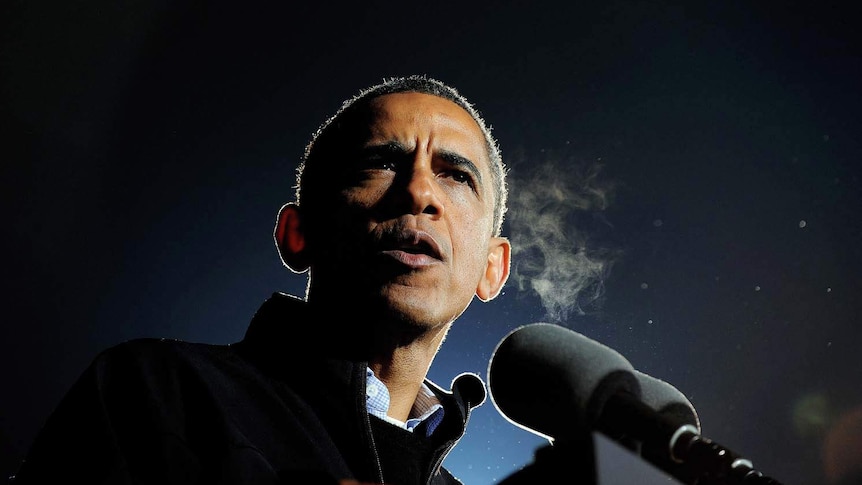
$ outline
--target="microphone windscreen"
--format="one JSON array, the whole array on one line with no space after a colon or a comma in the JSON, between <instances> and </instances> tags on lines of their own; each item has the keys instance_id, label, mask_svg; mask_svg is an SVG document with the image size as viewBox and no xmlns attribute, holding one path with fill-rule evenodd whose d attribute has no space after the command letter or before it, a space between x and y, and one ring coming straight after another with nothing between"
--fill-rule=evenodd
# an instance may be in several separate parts
<instances>
[{"instance_id":1,"label":"microphone windscreen","mask_svg":"<svg viewBox=\"0 0 862 485\"><path fill-rule=\"evenodd\" d=\"M642 401L655 411L681 425L692 425L700 432L701 428L698 416L694 407L684 394L675 387L667 382L639 371L634 372L640 384Z\"/></svg>"},{"instance_id":2,"label":"microphone windscreen","mask_svg":"<svg viewBox=\"0 0 862 485\"><path fill-rule=\"evenodd\" d=\"M534 323L517 328L502 339L492 354L488 370L488 382L492 402L501 414L516 425L550 440L570 437L594 429L607 398L618 393L627 393L637 398L640 394L640 385L631 365L621 354L598 342L559 325L547 323Z\"/></svg>"}]
</instances>

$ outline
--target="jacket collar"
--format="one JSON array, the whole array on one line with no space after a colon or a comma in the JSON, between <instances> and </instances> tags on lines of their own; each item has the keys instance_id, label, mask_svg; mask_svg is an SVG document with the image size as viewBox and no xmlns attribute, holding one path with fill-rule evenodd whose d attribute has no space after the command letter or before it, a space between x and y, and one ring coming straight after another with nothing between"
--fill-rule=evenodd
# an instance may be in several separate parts
<instances>
[{"instance_id":1,"label":"jacket collar","mask_svg":"<svg viewBox=\"0 0 862 485\"><path fill-rule=\"evenodd\" d=\"M314 382L321 378L319 370L329 373L327 379L335 379L345 387L361 373L361 389L352 389L350 393L360 391L364 394L366 361L354 354L350 348L341 348L332 340L331 327L319 321L307 302L294 296L277 292L266 300L255 314L242 341L234 345L250 360L254 361L269 372L295 382L309 379ZM460 423L457 432L462 432L470 411L484 402L487 394L485 384L477 374L463 373L453 380L451 390L446 390L426 378L425 382L444 406L448 415L456 413L459 419L453 420L448 418L443 422ZM342 339L349 340L352 346L356 346L356 340ZM296 374L305 374L305 378Z\"/></svg>"}]
</instances>

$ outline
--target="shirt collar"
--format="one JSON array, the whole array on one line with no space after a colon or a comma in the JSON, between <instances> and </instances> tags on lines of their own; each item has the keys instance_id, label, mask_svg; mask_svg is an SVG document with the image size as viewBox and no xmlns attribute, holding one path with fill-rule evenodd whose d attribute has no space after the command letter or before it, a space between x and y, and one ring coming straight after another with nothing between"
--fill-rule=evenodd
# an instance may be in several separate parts
<instances>
[{"instance_id":1,"label":"shirt collar","mask_svg":"<svg viewBox=\"0 0 862 485\"><path fill-rule=\"evenodd\" d=\"M429 437L443 419L444 409L439 400L430 388L423 382L409 415L407 422L402 422L388 416L387 412L390 405L390 394L385 384L376 377L371 369L367 367L366 404L368 412L372 415L412 432L417 426L425 422L425 435Z\"/></svg>"}]
</instances>

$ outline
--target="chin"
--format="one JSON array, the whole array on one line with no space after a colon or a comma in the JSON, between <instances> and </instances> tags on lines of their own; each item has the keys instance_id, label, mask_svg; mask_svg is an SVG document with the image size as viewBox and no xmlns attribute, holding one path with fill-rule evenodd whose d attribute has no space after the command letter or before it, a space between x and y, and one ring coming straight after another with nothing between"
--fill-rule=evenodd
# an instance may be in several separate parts
<instances>
[{"instance_id":1,"label":"chin","mask_svg":"<svg viewBox=\"0 0 862 485\"><path fill-rule=\"evenodd\" d=\"M416 295L408 297L402 294L398 295L388 295L383 304L385 307L384 314L388 315L388 320L395 322L401 326L410 327L423 331L451 322L453 315L441 311L443 306L434 303L435 299L427 297L427 292L422 292L422 295Z\"/></svg>"}]
</instances>

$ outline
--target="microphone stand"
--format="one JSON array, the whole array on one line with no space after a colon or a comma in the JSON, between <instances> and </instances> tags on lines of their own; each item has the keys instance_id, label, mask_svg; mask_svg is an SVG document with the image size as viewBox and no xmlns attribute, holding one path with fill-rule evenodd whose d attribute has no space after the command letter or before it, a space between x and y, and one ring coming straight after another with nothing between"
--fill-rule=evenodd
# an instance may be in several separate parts
<instances>
[{"instance_id":1,"label":"microphone stand","mask_svg":"<svg viewBox=\"0 0 862 485\"><path fill-rule=\"evenodd\" d=\"M676 439L669 444L673 460L682 464L682 468L673 474L679 478L683 478L687 484L710 485L782 485L778 481L754 469L752 462L708 438L702 436L692 429L683 425L678 431ZM689 470L684 473L682 469Z\"/></svg>"},{"instance_id":2,"label":"microphone stand","mask_svg":"<svg viewBox=\"0 0 862 485\"><path fill-rule=\"evenodd\" d=\"M610 438L617 440L628 438L639 443L639 454L648 461L687 485L782 485L777 481L754 469L752 462L727 448L700 434L698 428L690 424L679 422L663 415L656 415L655 411L635 397L625 394L616 394L608 399L604 406L598 427Z\"/></svg>"},{"instance_id":3,"label":"microphone stand","mask_svg":"<svg viewBox=\"0 0 862 485\"><path fill-rule=\"evenodd\" d=\"M657 419L654 410L636 398L623 394L614 396L607 400L598 424L601 432L685 485L783 485L776 480L754 469L751 461L700 434L696 426L680 423L663 415ZM585 429L570 433L564 438L554 438L552 443L536 450L533 462L502 480L498 485L527 485L561 483L584 485L598 485L594 439L592 430Z\"/></svg>"}]
</instances>

